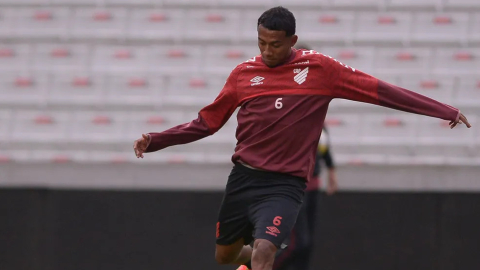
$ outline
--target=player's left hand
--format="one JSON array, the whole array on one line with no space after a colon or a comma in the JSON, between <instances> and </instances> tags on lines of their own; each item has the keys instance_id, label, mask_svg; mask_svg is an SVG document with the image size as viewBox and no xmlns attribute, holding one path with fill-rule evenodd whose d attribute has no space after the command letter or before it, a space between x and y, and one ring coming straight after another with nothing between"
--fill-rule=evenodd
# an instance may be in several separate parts
<instances>
[{"instance_id":1,"label":"player's left hand","mask_svg":"<svg viewBox=\"0 0 480 270\"><path fill-rule=\"evenodd\" d=\"M327 189L326 191L327 195L332 195L336 192L338 188L338 184L335 170L333 169L329 171L328 176Z\"/></svg>"},{"instance_id":2,"label":"player's left hand","mask_svg":"<svg viewBox=\"0 0 480 270\"><path fill-rule=\"evenodd\" d=\"M453 129L457 124L461 124L463 123L468 127L466 128L470 128L471 126L466 117L461 113L460 114L460 115L459 119L455 121L451 121L449 124L451 129Z\"/></svg>"}]
</instances>

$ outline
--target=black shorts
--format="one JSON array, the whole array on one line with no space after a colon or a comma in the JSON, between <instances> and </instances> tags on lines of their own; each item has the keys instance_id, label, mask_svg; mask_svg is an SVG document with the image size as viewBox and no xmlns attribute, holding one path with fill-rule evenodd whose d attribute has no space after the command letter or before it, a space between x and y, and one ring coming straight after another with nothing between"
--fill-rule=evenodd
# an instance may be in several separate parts
<instances>
[{"instance_id":1,"label":"black shorts","mask_svg":"<svg viewBox=\"0 0 480 270\"><path fill-rule=\"evenodd\" d=\"M303 201L306 185L306 181L302 178L280 173L255 170L246 167L240 164L236 164L229 175L225 193L219 214L217 225L217 238L216 243L220 245L230 245L242 238L245 244L249 244L255 239L264 239L268 240L279 247L288 236L294 226Z\"/></svg>"}]
</instances>

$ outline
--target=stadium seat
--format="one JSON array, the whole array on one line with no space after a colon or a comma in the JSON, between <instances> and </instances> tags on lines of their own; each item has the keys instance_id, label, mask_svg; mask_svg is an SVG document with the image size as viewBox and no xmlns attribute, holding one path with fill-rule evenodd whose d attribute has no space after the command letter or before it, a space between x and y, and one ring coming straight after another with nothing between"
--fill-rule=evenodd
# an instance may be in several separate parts
<instances>
[{"instance_id":1,"label":"stadium seat","mask_svg":"<svg viewBox=\"0 0 480 270\"><path fill-rule=\"evenodd\" d=\"M412 41L422 43L428 42L429 43L438 44L442 42L453 43L463 43L467 40L468 22L469 18L465 13L416 13L412 22L415 26L412 33Z\"/></svg>"},{"instance_id":2,"label":"stadium seat","mask_svg":"<svg viewBox=\"0 0 480 270\"><path fill-rule=\"evenodd\" d=\"M15 14L15 26L14 24L15 35L22 38L60 38L62 39L66 37L68 33L68 28L70 17L70 11L65 8L27 8L25 9L19 9Z\"/></svg>"},{"instance_id":3,"label":"stadium seat","mask_svg":"<svg viewBox=\"0 0 480 270\"><path fill-rule=\"evenodd\" d=\"M179 41L183 35L182 27L185 19L185 11L178 9L134 9L128 22L127 29L127 37L131 39L165 40Z\"/></svg>"},{"instance_id":4,"label":"stadium seat","mask_svg":"<svg viewBox=\"0 0 480 270\"><path fill-rule=\"evenodd\" d=\"M354 0L332 0L332 6L335 7L341 8L362 9L377 9L379 10L384 8L386 0L364 0L360 1Z\"/></svg>"},{"instance_id":5,"label":"stadium seat","mask_svg":"<svg viewBox=\"0 0 480 270\"><path fill-rule=\"evenodd\" d=\"M415 152L419 155L430 156L437 156L446 158L449 157L459 157L472 155L475 142L475 132L471 129L467 129L464 125L460 125L451 130L448 124L449 121L436 119L437 118L424 117L420 118L418 133L418 145ZM471 116L467 119L475 126L476 120L475 116Z\"/></svg>"},{"instance_id":6,"label":"stadium seat","mask_svg":"<svg viewBox=\"0 0 480 270\"><path fill-rule=\"evenodd\" d=\"M205 106L213 102L222 89L225 83L225 78L220 76L184 76L179 75L175 76L172 76L168 85L165 97L166 102L179 105L200 105Z\"/></svg>"},{"instance_id":7,"label":"stadium seat","mask_svg":"<svg viewBox=\"0 0 480 270\"><path fill-rule=\"evenodd\" d=\"M0 38L11 37L13 34L14 17L13 17L15 10L10 8L1 8L0 11Z\"/></svg>"},{"instance_id":8,"label":"stadium seat","mask_svg":"<svg viewBox=\"0 0 480 270\"><path fill-rule=\"evenodd\" d=\"M238 65L255 56L260 54L259 50L257 46L251 46L247 47L243 46L208 46L205 51L205 71L209 73L219 74L225 76L225 80L230 72Z\"/></svg>"},{"instance_id":9,"label":"stadium seat","mask_svg":"<svg viewBox=\"0 0 480 270\"><path fill-rule=\"evenodd\" d=\"M427 117L421 117L419 124L420 127L418 133L418 139L420 143L429 144L444 144L463 145L467 145L473 142L474 137L475 133L461 125L451 130L448 124L450 121ZM469 122L471 119L471 124L476 122L475 116L469 116Z\"/></svg>"},{"instance_id":10,"label":"stadium seat","mask_svg":"<svg viewBox=\"0 0 480 270\"><path fill-rule=\"evenodd\" d=\"M51 0L2 0L0 3L4 5L6 4L9 5L21 6L40 5L49 5Z\"/></svg>"},{"instance_id":11,"label":"stadium seat","mask_svg":"<svg viewBox=\"0 0 480 270\"><path fill-rule=\"evenodd\" d=\"M0 110L0 142L4 142L8 140L10 132L10 128L12 120L12 111L10 110Z\"/></svg>"},{"instance_id":12,"label":"stadium seat","mask_svg":"<svg viewBox=\"0 0 480 270\"><path fill-rule=\"evenodd\" d=\"M74 72L85 71L88 69L89 49L87 45L83 44L37 44L35 47L33 61L33 68L37 71L62 72Z\"/></svg>"},{"instance_id":13,"label":"stadium seat","mask_svg":"<svg viewBox=\"0 0 480 270\"><path fill-rule=\"evenodd\" d=\"M361 126L360 115L356 114L329 114L325 120L325 124L329 131L330 137L332 138L332 142L339 144L350 145L354 145L360 143L361 130Z\"/></svg>"},{"instance_id":14,"label":"stadium seat","mask_svg":"<svg viewBox=\"0 0 480 270\"><path fill-rule=\"evenodd\" d=\"M385 42L388 43L404 43L408 41L412 17L410 13L404 12L385 12L381 13L377 12L360 12L358 16L356 23L357 30L355 32L355 41L360 42L376 43L376 44Z\"/></svg>"},{"instance_id":15,"label":"stadium seat","mask_svg":"<svg viewBox=\"0 0 480 270\"><path fill-rule=\"evenodd\" d=\"M275 2L274 0L263 0L265 1L249 0L236 1L226 0L217 0L218 2L217 3L221 6L229 7L244 8L261 7L265 8L265 10L274 6Z\"/></svg>"},{"instance_id":16,"label":"stadium seat","mask_svg":"<svg viewBox=\"0 0 480 270\"><path fill-rule=\"evenodd\" d=\"M330 6L330 0L304 0L300 1L294 0L277 0L277 3L288 8L292 7L313 8L317 8L321 7L326 8ZM293 15L296 15L295 11Z\"/></svg>"},{"instance_id":17,"label":"stadium seat","mask_svg":"<svg viewBox=\"0 0 480 270\"><path fill-rule=\"evenodd\" d=\"M52 79L52 85L48 92L48 103L54 105L65 105L98 106L105 103L104 81L102 76L93 76L87 73L69 73L65 74L55 74Z\"/></svg>"},{"instance_id":18,"label":"stadium seat","mask_svg":"<svg viewBox=\"0 0 480 270\"><path fill-rule=\"evenodd\" d=\"M178 6L185 7L203 7L205 6L209 7L214 6L217 2L219 0L152 0L156 2L162 1L164 5L168 7L169 6L180 7Z\"/></svg>"},{"instance_id":19,"label":"stadium seat","mask_svg":"<svg viewBox=\"0 0 480 270\"><path fill-rule=\"evenodd\" d=\"M108 5L128 6L133 6L150 5L154 2L158 2L159 1L147 0L134 0L136 1L128 0L102 0L106 2L104 3Z\"/></svg>"},{"instance_id":20,"label":"stadium seat","mask_svg":"<svg viewBox=\"0 0 480 270\"><path fill-rule=\"evenodd\" d=\"M477 9L476 10L480 9L480 2L475 0L445 0L444 4L446 8L451 9L458 9L470 11L473 9Z\"/></svg>"},{"instance_id":21,"label":"stadium seat","mask_svg":"<svg viewBox=\"0 0 480 270\"><path fill-rule=\"evenodd\" d=\"M0 76L0 102L3 106L26 105L36 105L40 106L44 104L48 82L48 77L44 75L39 75L35 76L31 74L17 73L2 73Z\"/></svg>"},{"instance_id":22,"label":"stadium seat","mask_svg":"<svg viewBox=\"0 0 480 270\"><path fill-rule=\"evenodd\" d=\"M161 104L161 92L164 88L164 84L162 78L158 76L150 77L145 74L131 74L127 75L111 75L106 78L106 83L107 98L106 100L107 104L116 105L122 105L126 106L131 105L151 106Z\"/></svg>"},{"instance_id":23,"label":"stadium seat","mask_svg":"<svg viewBox=\"0 0 480 270\"><path fill-rule=\"evenodd\" d=\"M459 77L457 82L456 87L454 94L454 104L458 105L461 108L467 106L473 107L478 109L480 104L480 76L465 76Z\"/></svg>"},{"instance_id":24,"label":"stadium seat","mask_svg":"<svg viewBox=\"0 0 480 270\"><path fill-rule=\"evenodd\" d=\"M454 78L445 76L440 77L424 76L412 76L400 76L398 85L402 87L407 89L429 97L444 103L450 104L452 100L454 88Z\"/></svg>"},{"instance_id":25,"label":"stadium seat","mask_svg":"<svg viewBox=\"0 0 480 270\"><path fill-rule=\"evenodd\" d=\"M69 6L84 6L100 5L104 3L104 0L48 0L53 4L59 4Z\"/></svg>"},{"instance_id":26,"label":"stadium seat","mask_svg":"<svg viewBox=\"0 0 480 270\"><path fill-rule=\"evenodd\" d=\"M332 12L320 11L322 12L314 11L305 11L297 14L297 26L299 34L304 42L347 42L351 41L353 35L354 13L350 12L338 12L330 11Z\"/></svg>"},{"instance_id":27,"label":"stadium seat","mask_svg":"<svg viewBox=\"0 0 480 270\"><path fill-rule=\"evenodd\" d=\"M126 28L126 19L127 13L125 9L119 8L100 9L94 8L79 8L75 10L75 14L73 21L72 38L89 38L108 39L106 38L115 39L123 39Z\"/></svg>"},{"instance_id":28,"label":"stadium seat","mask_svg":"<svg viewBox=\"0 0 480 270\"><path fill-rule=\"evenodd\" d=\"M31 46L27 44L9 44L5 43L0 45L0 71L4 72L13 71L11 72L25 71L29 69L30 58L32 51Z\"/></svg>"},{"instance_id":29,"label":"stadium seat","mask_svg":"<svg viewBox=\"0 0 480 270\"><path fill-rule=\"evenodd\" d=\"M121 73L144 72L147 70L149 57L147 47L141 46L127 46L105 45L98 45L93 52L93 61L92 68L94 72L109 73Z\"/></svg>"},{"instance_id":30,"label":"stadium seat","mask_svg":"<svg viewBox=\"0 0 480 270\"><path fill-rule=\"evenodd\" d=\"M477 74L480 69L480 49L476 48L437 48L435 52L433 60L433 71L438 74L455 75L466 75L470 74L472 75Z\"/></svg>"},{"instance_id":31,"label":"stadium seat","mask_svg":"<svg viewBox=\"0 0 480 270\"><path fill-rule=\"evenodd\" d=\"M469 28L470 30L468 36L470 40L470 41L475 43L480 44L480 12L476 13L475 12L472 16L471 22Z\"/></svg>"},{"instance_id":32,"label":"stadium seat","mask_svg":"<svg viewBox=\"0 0 480 270\"><path fill-rule=\"evenodd\" d=\"M73 143L77 143L86 147L90 146L95 148L94 144L102 143L108 145L119 143L128 142L125 138L126 130L126 121L128 113L124 112L112 111L99 112L95 111L75 111L72 119L71 120L71 130L70 137Z\"/></svg>"},{"instance_id":33,"label":"stadium seat","mask_svg":"<svg viewBox=\"0 0 480 270\"><path fill-rule=\"evenodd\" d=\"M179 110L168 111L160 109L160 110L152 112L136 112L128 114L126 121L127 121L126 126L127 128L126 133L127 139L132 141L139 138L142 133L155 132L160 132L178 125L191 121L192 119L185 118L183 111Z\"/></svg>"},{"instance_id":34,"label":"stadium seat","mask_svg":"<svg viewBox=\"0 0 480 270\"><path fill-rule=\"evenodd\" d=\"M426 48L387 48L383 47L376 50L376 55L374 63L375 74L421 74L428 70L431 56L430 49Z\"/></svg>"},{"instance_id":35,"label":"stadium seat","mask_svg":"<svg viewBox=\"0 0 480 270\"><path fill-rule=\"evenodd\" d=\"M413 153L411 148L415 145L416 138L417 118L415 115L407 114L394 114L388 115L372 114L362 115L361 134L361 142L358 150L363 154L375 154L398 155L408 155Z\"/></svg>"},{"instance_id":36,"label":"stadium seat","mask_svg":"<svg viewBox=\"0 0 480 270\"><path fill-rule=\"evenodd\" d=\"M20 110L15 113L12 124L11 142L63 142L67 137L69 118L69 113L65 112L42 111Z\"/></svg>"},{"instance_id":37,"label":"stadium seat","mask_svg":"<svg viewBox=\"0 0 480 270\"><path fill-rule=\"evenodd\" d=\"M257 23L258 19L262 14L266 10L262 9L248 9L246 10L242 10L241 13L242 22L246 23L240 23L238 35L242 42L253 46L257 46L257 34L258 36L257 27ZM295 16L296 15L295 11L293 11ZM297 32L299 29L297 26Z\"/></svg>"},{"instance_id":38,"label":"stadium seat","mask_svg":"<svg viewBox=\"0 0 480 270\"><path fill-rule=\"evenodd\" d=\"M234 9L210 10L197 10L188 10L186 17L186 24L184 28L186 40L203 41L233 41L239 39L238 33L240 25L240 12Z\"/></svg>"},{"instance_id":39,"label":"stadium seat","mask_svg":"<svg viewBox=\"0 0 480 270\"><path fill-rule=\"evenodd\" d=\"M442 0L423 0L419 1L415 0L390 0L392 1L388 1L388 5L387 8L392 9L396 9L407 10L416 11L420 9L427 10L436 10L440 8L442 4Z\"/></svg>"},{"instance_id":40,"label":"stadium seat","mask_svg":"<svg viewBox=\"0 0 480 270\"><path fill-rule=\"evenodd\" d=\"M332 47L322 47L320 51L322 53L328 55L345 64L349 66L367 73L371 73L372 71L374 55L374 51L375 51L373 47Z\"/></svg>"},{"instance_id":41,"label":"stadium seat","mask_svg":"<svg viewBox=\"0 0 480 270\"><path fill-rule=\"evenodd\" d=\"M194 74L205 67L200 67L203 56L203 52L201 47L184 45L172 46L166 45L168 46L154 46L149 48L148 53L150 71L151 71L157 74Z\"/></svg>"}]
</instances>

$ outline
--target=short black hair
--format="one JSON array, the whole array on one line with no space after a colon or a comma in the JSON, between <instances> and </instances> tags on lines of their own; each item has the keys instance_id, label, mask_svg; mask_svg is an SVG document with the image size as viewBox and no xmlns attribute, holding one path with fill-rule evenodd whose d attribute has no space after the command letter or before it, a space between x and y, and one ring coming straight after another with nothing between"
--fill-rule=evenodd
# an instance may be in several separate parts
<instances>
[{"instance_id":1,"label":"short black hair","mask_svg":"<svg viewBox=\"0 0 480 270\"><path fill-rule=\"evenodd\" d=\"M260 16L258 20L257 27L261 25L266 28L270 30L281 31L285 31L286 36L291 36L295 34L296 26L296 21L294 16L292 12L282 6L278 6L270 9L266 11Z\"/></svg>"}]
</instances>

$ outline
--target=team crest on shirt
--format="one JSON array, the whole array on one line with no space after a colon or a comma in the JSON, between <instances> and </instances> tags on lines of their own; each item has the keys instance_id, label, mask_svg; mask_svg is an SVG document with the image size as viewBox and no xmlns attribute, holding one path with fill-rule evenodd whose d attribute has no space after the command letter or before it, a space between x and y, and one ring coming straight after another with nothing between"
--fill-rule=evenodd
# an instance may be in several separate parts
<instances>
[{"instance_id":1,"label":"team crest on shirt","mask_svg":"<svg viewBox=\"0 0 480 270\"><path fill-rule=\"evenodd\" d=\"M298 74L294 76L294 81L298 83L299 84L301 84L305 82L308 74L309 69L307 66L306 68L302 70L303 69L295 69L293 70L294 74Z\"/></svg>"}]
</instances>

